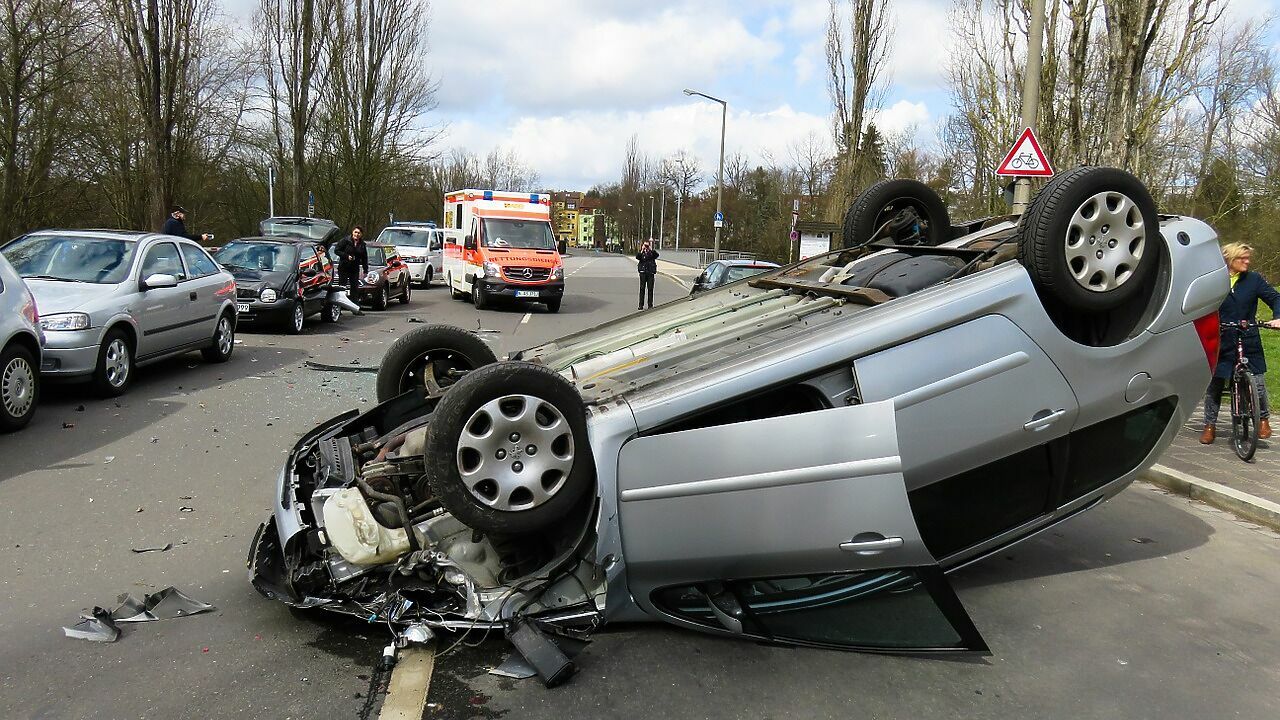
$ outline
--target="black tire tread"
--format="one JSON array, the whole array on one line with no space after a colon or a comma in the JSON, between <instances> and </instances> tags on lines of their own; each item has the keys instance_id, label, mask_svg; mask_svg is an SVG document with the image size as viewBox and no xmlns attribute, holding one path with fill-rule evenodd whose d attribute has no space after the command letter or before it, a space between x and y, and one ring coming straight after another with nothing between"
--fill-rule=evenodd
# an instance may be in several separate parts
<instances>
[{"instance_id":1,"label":"black tire tread","mask_svg":"<svg viewBox=\"0 0 1280 720\"><path fill-rule=\"evenodd\" d=\"M461 328L443 324L433 324L412 330L399 338L384 355L377 375L376 392L378 401L383 402L401 394L400 380L405 368L425 351L433 349L452 349L464 355L479 367L497 362L497 358L492 349L478 336Z\"/></svg>"},{"instance_id":2,"label":"black tire tread","mask_svg":"<svg viewBox=\"0 0 1280 720\"><path fill-rule=\"evenodd\" d=\"M950 232L950 222L949 215L942 200L932 188L916 180L904 179L882 179L868 186L853 202L844 217L842 228L842 243L844 247L856 247L866 243L876 228L870 227L887 201L891 199L906 197L922 204L926 212L929 229L927 244L936 245L946 241Z\"/></svg>"}]
</instances>

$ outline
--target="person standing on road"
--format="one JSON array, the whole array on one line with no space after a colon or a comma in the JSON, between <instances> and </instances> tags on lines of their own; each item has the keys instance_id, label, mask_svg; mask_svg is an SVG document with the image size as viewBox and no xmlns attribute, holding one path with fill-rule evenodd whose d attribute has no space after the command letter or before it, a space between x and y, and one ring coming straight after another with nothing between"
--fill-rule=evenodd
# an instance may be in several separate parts
<instances>
[{"instance_id":1,"label":"person standing on road","mask_svg":"<svg viewBox=\"0 0 1280 720\"><path fill-rule=\"evenodd\" d=\"M212 239L212 235L204 234L197 236L189 234L185 226L185 209L179 205L173 205L169 216L166 220L161 231L162 234L175 236L199 242L204 242Z\"/></svg>"},{"instance_id":2,"label":"person standing on road","mask_svg":"<svg viewBox=\"0 0 1280 720\"><path fill-rule=\"evenodd\" d=\"M638 263L638 269L640 281L638 309L644 309L646 300L646 288L647 290L647 302L648 308L652 308L654 287L657 270L656 262L660 253L652 249L652 240L646 240L643 244L640 252L635 256Z\"/></svg>"},{"instance_id":3,"label":"person standing on road","mask_svg":"<svg viewBox=\"0 0 1280 720\"><path fill-rule=\"evenodd\" d=\"M1230 243L1222 248L1224 259L1229 269L1231 290L1219 308L1219 321L1223 323L1235 323L1255 320L1259 299L1270 307L1275 317L1264 325L1273 329L1280 329L1280 294L1257 273L1250 270L1252 247L1243 243ZM1199 441L1204 444L1211 444L1215 440L1217 416L1226 382L1233 372L1236 362L1236 336L1237 330L1222 332L1219 357L1204 400L1204 429ZM1256 329L1245 333L1243 340L1244 352L1258 389L1260 418L1258 437L1263 440L1273 435L1269 423L1269 401L1264 378L1266 363L1259 333Z\"/></svg>"},{"instance_id":4,"label":"person standing on road","mask_svg":"<svg viewBox=\"0 0 1280 720\"><path fill-rule=\"evenodd\" d=\"M338 265L339 285L347 288L353 300L357 289L360 277L368 272L368 251L363 239L363 229L359 226L354 226L349 235L335 243L333 251L337 258Z\"/></svg>"}]
</instances>

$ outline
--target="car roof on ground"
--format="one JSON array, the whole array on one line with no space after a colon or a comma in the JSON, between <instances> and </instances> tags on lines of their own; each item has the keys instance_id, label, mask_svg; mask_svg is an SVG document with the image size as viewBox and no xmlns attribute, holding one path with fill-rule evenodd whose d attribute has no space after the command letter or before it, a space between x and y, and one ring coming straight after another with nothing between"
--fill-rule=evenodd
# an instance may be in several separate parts
<instances>
[{"instance_id":1,"label":"car roof on ground","mask_svg":"<svg viewBox=\"0 0 1280 720\"><path fill-rule=\"evenodd\" d=\"M747 266L773 268L780 267L778 264L767 261L757 260L733 259L721 259L714 262L733 267Z\"/></svg>"}]
</instances>

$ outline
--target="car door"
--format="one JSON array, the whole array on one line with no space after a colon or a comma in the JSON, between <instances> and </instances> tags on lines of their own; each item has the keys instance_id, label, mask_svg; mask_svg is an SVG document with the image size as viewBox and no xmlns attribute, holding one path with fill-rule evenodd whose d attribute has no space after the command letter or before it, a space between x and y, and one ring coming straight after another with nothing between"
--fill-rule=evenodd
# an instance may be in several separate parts
<instances>
[{"instance_id":1,"label":"car door","mask_svg":"<svg viewBox=\"0 0 1280 720\"><path fill-rule=\"evenodd\" d=\"M713 631L793 643L870 650L983 650L987 649L916 530L902 474L893 403L879 402L637 437L623 445L618 460L619 523L630 594L645 611L668 622Z\"/></svg>"},{"instance_id":2,"label":"car door","mask_svg":"<svg viewBox=\"0 0 1280 720\"><path fill-rule=\"evenodd\" d=\"M439 275L443 269L443 255L444 233L440 230L433 230L430 234L427 257L434 275Z\"/></svg>"},{"instance_id":3,"label":"car door","mask_svg":"<svg viewBox=\"0 0 1280 720\"><path fill-rule=\"evenodd\" d=\"M153 242L146 250L138 274L139 300L135 317L141 333L137 353L140 360L163 352L186 343L191 311L189 292L183 285L186 275L177 245L171 241ZM178 281L178 286L169 288L142 288L146 278L156 274L173 275Z\"/></svg>"},{"instance_id":4,"label":"car door","mask_svg":"<svg viewBox=\"0 0 1280 720\"><path fill-rule=\"evenodd\" d=\"M187 342L199 342L213 337L218 315L225 299L231 297L232 291L218 266L203 249L193 243L181 243L179 248L186 267L187 279L179 286L187 290L190 312Z\"/></svg>"},{"instance_id":5,"label":"car door","mask_svg":"<svg viewBox=\"0 0 1280 720\"><path fill-rule=\"evenodd\" d=\"M308 244L298 244L298 285L304 304L305 310L308 314L320 311L327 296L327 287L329 283L329 277L324 270L324 259L318 251L316 247Z\"/></svg>"}]
</instances>

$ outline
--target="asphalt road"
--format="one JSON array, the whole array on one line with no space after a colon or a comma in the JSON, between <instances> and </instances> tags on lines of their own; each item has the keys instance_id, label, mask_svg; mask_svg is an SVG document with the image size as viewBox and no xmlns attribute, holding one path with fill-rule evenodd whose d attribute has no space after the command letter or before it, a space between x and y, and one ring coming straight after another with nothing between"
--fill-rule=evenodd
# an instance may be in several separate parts
<instances>
[{"instance_id":1,"label":"asphalt road","mask_svg":"<svg viewBox=\"0 0 1280 720\"><path fill-rule=\"evenodd\" d=\"M120 400L91 399L79 387L49 387L32 427L0 439L0 638L0 718L345 718L359 715L371 668L390 635L383 626L295 614L258 596L246 582L244 559L253 531L268 512L268 495L285 450L306 430L341 411L372 405L374 375L311 370L303 361L370 367L414 319L499 331L485 334L499 355L632 312L636 282L631 260L589 256L568 259L569 291L559 315L517 305L478 312L438 287L415 293L413 304L327 326L312 323L301 337L246 331L230 363L207 366L196 354L140 370L134 387ZM589 718L1060 717L1065 718L1274 717L1280 657L1275 618L1280 616L1279 536L1143 485L1012 550L954 574L957 591L994 652L984 660L936 660L773 648L645 624L602 631L579 660L581 672L566 686L546 691L536 680L510 681L484 673L509 653L501 640L438 657L425 718ZM94 604L111 607L119 593L144 594L170 585L217 606L212 614L126 627L118 643L102 645L64 638L60 627ZM659 301L684 294L672 280L658 277ZM130 549L168 544L172 550L139 554Z\"/></svg>"}]
</instances>

